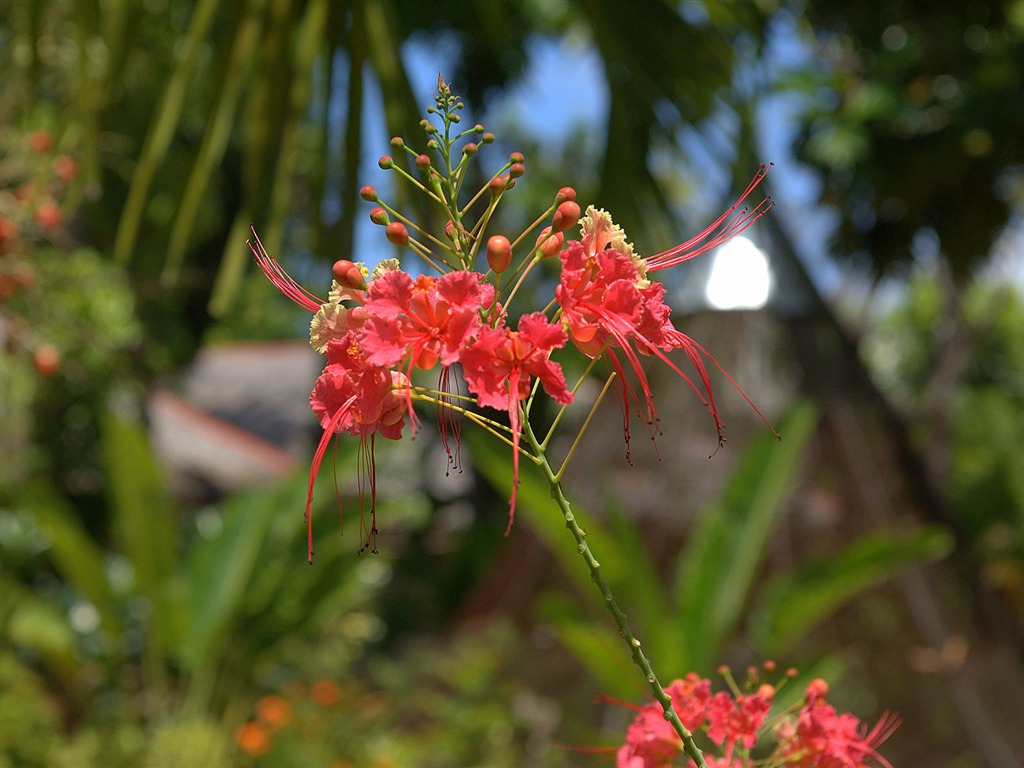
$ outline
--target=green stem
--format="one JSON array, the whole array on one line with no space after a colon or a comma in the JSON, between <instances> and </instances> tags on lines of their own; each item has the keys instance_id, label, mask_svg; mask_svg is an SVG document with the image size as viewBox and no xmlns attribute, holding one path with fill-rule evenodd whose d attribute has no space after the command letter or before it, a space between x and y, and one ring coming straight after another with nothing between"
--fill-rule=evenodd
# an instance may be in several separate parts
<instances>
[{"instance_id":1,"label":"green stem","mask_svg":"<svg viewBox=\"0 0 1024 768\"><path fill-rule=\"evenodd\" d=\"M545 448L537 438L528 419L523 420L523 435L537 456L537 461L551 487L552 496L562 513L567 528L577 543L577 550L587 564L593 581L601 593L606 606L611 613L623 639L629 648L633 661L641 671L655 698L664 710L664 716L681 738L684 752L701 768L707 768L702 752L695 742L692 733L684 726L672 705L671 697L667 694L658 679L649 660L642 651L641 644L630 628L625 614L618 605L606 580L600 570L600 564L594 555L586 539L586 533L577 522L569 502L563 493L560 481L547 459Z\"/></svg>"}]
</instances>

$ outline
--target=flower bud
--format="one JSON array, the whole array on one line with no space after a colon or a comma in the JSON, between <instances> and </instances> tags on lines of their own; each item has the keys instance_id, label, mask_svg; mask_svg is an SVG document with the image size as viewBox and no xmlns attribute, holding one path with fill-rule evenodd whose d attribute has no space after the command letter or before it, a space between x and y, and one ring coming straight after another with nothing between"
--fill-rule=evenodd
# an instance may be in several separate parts
<instances>
[{"instance_id":1,"label":"flower bud","mask_svg":"<svg viewBox=\"0 0 1024 768\"><path fill-rule=\"evenodd\" d=\"M495 140L495 135L491 132L484 132L481 138L481 143L486 144L492 144Z\"/></svg>"},{"instance_id":2,"label":"flower bud","mask_svg":"<svg viewBox=\"0 0 1024 768\"><path fill-rule=\"evenodd\" d=\"M36 370L41 376L50 376L56 373L60 367L61 357L59 352L53 345L45 344L36 349L33 356L33 363Z\"/></svg>"},{"instance_id":3,"label":"flower bud","mask_svg":"<svg viewBox=\"0 0 1024 768\"><path fill-rule=\"evenodd\" d=\"M391 243L402 246L406 245L409 240L408 230L404 224L400 222L392 222L386 225L386 237Z\"/></svg>"},{"instance_id":4,"label":"flower bud","mask_svg":"<svg viewBox=\"0 0 1024 768\"><path fill-rule=\"evenodd\" d=\"M493 177L488 183L488 191L492 197L496 197L502 193L505 189L506 185L504 177Z\"/></svg>"},{"instance_id":5,"label":"flower bud","mask_svg":"<svg viewBox=\"0 0 1024 768\"><path fill-rule=\"evenodd\" d=\"M421 171L426 172L430 168L431 164L431 160L429 156L425 154L419 154L415 159L415 164L417 168Z\"/></svg>"},{"instance_id":6,"label":"flower bud","mask_svg":"<svg viewBox=\"0 0 1024 768\"><path fill-rule=\"evenodd\" d=\"M361 188L359 194L362 200L367 201L374 201L378 200L376 188L370 185L366 185Z\"/></svg>"},{"instance_id":7,"label":"flower bud","mask_svg":"<svg viewBox=\"0 0 1024 768\"><path fill-rule=\"evenodd\" d=\"M396 136L391 139L390 143L392 147L399 148L403 147L405 142L402 137Z\"/></svg>"},{"instance_id":8,"label":"flower bud","mask_svg":"<svg viewBox=\"0 0 1024 768\"><path fill-rule=\"evenodd\" d=\"M483 125L478 123L474 126L473 131L476 133L480 134L484 133L484 127Z\"/></svg>"},{"instance_id":9,"label":"flower bud","mask_svg":"<svg viewBox=\"0 0 1024 768\"><path fill-rule=\"evenodd\" d=\"M69 182L78 176L79 168L79 164L75 159L67 155L60 155L54 158L53 165L54 171L57 176L65 182Z\"/></svg>"},{"instance_id":10,"label":"flower bud","mask_svg":"<svg viewBox=\"0 0 1024 768\"><path fill-rule=\"evenodd\" d=\"M571 201L576 201L576 192L574 188L570 187L563 187L556 193L556 202Z\"/></svg>"},{"instance_id":11,"label":"flower bud","mask_svg":"<svg viewBox=\"0 0 1024 768\"><path fill-rule=\"evenodd\" d=\"M522 177L525 172L525 166L521 163L515 163L510 166L509 171L509 175L512 179L516 179Z\"/></svg>"},{"instance_id":12,"label":"flower bud","mask_svg":"<svg viewBox=\"0 0 1024 768\"><path fill-rule=\"evenodd\" d=\"M367 290L367 285L365 277L361 269L351 261L342 259L335 262L332 268L332 275L334 280L344 288L359 290Z\"/></svg>"},{"instance_id":13,"label":"flower bud","mask_svg":"<svg viewBox=\"0 0 1024 768\"><path fill-rule=\"evenodd\" d=\"M477 144L473 143L468 143L463 147L462 151L463 155L472 156L476 154L478 150Z\"/></svg>"},{"instance_id":14,"label":"flower bud","mask_svg":"<svg viewBox=\"0 0 1024 768\"><path fill-rule=\"evenodd\" d=\"M806 690L806 698L810 701L827 696L829 687L827 682L820 678L816 678L809 683Z\"/></svg>"},{"instance_id":15,"label":"flower bud","mask_svg":"<svg viewBox=\"0 0 1024 768\"><path fill-rule=\"evenodd\" d=\"M386 170L394 167L394 161L389 155L385 155L379 158L378 163L379 167Z\"/></svg>"},{"instance_id":16,"label":"flower bud","mask_svg":"<svg viewBox=\"0 0 1024 768\"><path fill-rule=\"evenodd\" d=\"M31 132L28 136L28 142L32 150L38 153L48 152L53 146L53 137L47 130L40 129Z\"/></svg>"},{"instance_id":17,"label":"flower bud","mask_svg":"<svg viewBox=\"0 0 1024 768\"><path fill-rule=\"evenodd\" d=\"M493 271L498 274L502 273L509 267L512 257L512 249L511 244L507 237L500 235L494 235L488 239L487 244L486 252L488 264Z\"/></svg>"},{"instance_id":18,"label":"flower bud","mask_svg":"<svg viewBox=\"0 0 1024 768\"><path fill-rule=\"evenodd\" d=\"M375 207L370 212L370 220L377 225L387 225L390 221L389 217L385 209L381 207Z\"/></svg>"},{"instance_id":19,"label":"flower bud","mask_svg":"<svg viewBox=\"0 0 1024 768\"><path fill-rule=\"evenodd\" d=\"M54 228L60 225L63 219L63 214L58 204L52 200L44 200L37 208L34 215L35 221L42 227L47 229Z\"/></svg>"},{"instance_id":20,"label":"flower bud","mask_svg":"<svg viewBox=\"0 0 1024 768\"><path fill-rule=\"evenodd\" d=\"M514 152L509 155L509 160L511 164L523 164L525 160L524 155L519 152Z\"/></svg>"},{"instance_id":21,"label":"flower bud","mask_svg":"<svg viewBox=\"0 0 1024 768\"><path fill-rule=\"evenodd\" d=\"M570 228L576 224L580 218L581 212L579 205L574 201L565 201L558 206L553 216L552 227L555 232L562 232Z\"/></svg>"},{"instance_id":22,"label":"flower bud","mask_svg":"<svg viewBox=\"0 0 1024 768\"><path fill-rule=\"evenodd\" d=\"M7 240L14 239L18 233L18 226L14 220L4 217L0 217L0 244Z\"/></svg>"},{"instance_id":23,"label":"flower bud","mask_svg":"<svg viewBox=\"0 0 1024 768\"><path fill-rule=\"evenodd\" d=\"M552 234L551 227L545 227L536 241L538 254L545 258L548 258L558 253L561 249L564 242L564 235L560 232Z\"/></svg>"}]
</instances>

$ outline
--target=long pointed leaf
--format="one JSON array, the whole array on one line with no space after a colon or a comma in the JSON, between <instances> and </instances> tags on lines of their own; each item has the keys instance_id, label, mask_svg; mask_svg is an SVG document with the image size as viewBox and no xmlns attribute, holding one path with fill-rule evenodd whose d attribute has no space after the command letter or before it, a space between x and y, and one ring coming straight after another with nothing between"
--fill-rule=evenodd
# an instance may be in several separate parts
<instances>
[{"instance_id":1,"label":"long pointed leaf","mask_svg":"<svg viewBox=\"0 0 1024 768\"><path fill-rule=\"evenodd\" d=\"M259 39L259 32L263 23L265 0L247 0L231 46L230 56L225 60L216 99L212 103L210 116L200 148L187 182L171 232L162 279L168 285L177 281L201 206L205 198L211 176L223 158L231 133L241 94Z\"/></svg>"},{"instance_id":2,"label":"long pointed leaf","mask_svg":"<svg viewBox=\"0 0 1024 768\"><path fill-rule=\"evenodd\" d=\"M136 166L118 227L113 250L115 260L123 264L130 261L140 226L149 190L158 167L163 161L180 120L190 77L197 61L199 48L208 33L215 14L218 0L199 0L196 4L178 63L170 77L158 106Z\"/></svg>"},{"instance_id":3,"label":"long pointed leaf","mask_svg":"<svg viewBox=\"0 0 1024 768\"><path fill-rule=\"evenodd\" d=\"M71 588L92 604L99 614L101 628L113 637L119 637L123 630L117 607L117 602L107 577L104 552L84 528L72 508L52 488L36 483L25 496L25 501L49 542L49 556L57 570Z\"/></svg>"},{"instance_id":4,"label":"long pointed leaf","mask_svg":"<svg viewBox=\"0 0 1024 768\"><path fill-rule=\"evenodd\" d=\"M898 537L889 531L879 531L862 537L840 553L803 566L770 582L758 603L758 609L751 631L756 644L767 655L777 655L855 595L894 576L905 567L937 560L949 554L953 545L952 537L943 528L924 527L908 536Z\"/></svg>"},{"instance_id":5,"label":"long pointed leaf","mask_svg":"<svg viewBox=\"0 0 1024 768\"><path fill-rule=\"evenodd\" d=\"M781 444L767 434L756 440L729 481L724 497L706 512L684 553L678 570L677 591L682 619L691 622L679 647L687 649L687 657L679 661L688 668L706 670L714 661L713 656L727 635L737 626L765 553L771 530L792 483L808 440L818 420L816 408L803 402L794 407L781 422L780 432L785 436Z\"/></svg>"},{"instance_id":6,"label":"long pointed leaf","mask_svg":"<svg viewBox=\"0 0 1024 768\"><path fill-rule=\"evenodd\" d=\"M151 674L158 677L163 675L167 649L173 644L180 617L174 589L181 547L178 515L170 501L159 465L141 425L108 413L102 423L102 437L112 510L112 525L118 544L132 566L135 590L147 600L149 609L146 653Z\"/></svg>"}]
</instances>

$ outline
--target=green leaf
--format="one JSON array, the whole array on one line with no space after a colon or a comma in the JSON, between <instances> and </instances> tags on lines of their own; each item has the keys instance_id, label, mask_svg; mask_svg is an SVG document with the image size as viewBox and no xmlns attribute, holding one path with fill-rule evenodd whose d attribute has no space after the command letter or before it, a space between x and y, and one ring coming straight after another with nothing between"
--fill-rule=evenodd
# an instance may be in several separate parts
<instances>
[{"instance_id":1,"label":"green leaf","mask_svg":"<svg viewBox=\"0 0 1024 768\"><path fill-rule=\"evenodd\" d=\"M159 101L134 173L118 227L113 251L115 260L122 264L129 263L135 245L149 191L158 167L165 159L175 131L179 125L191 74L199 58L199 49L208 34L219 0L198 0L188 30L182 42L182 52Z\"/></svg>"},{"instance_id":2,"label":"green leaf","mask_svg":"<svg viewBox=\"0 0 1024 768\"><path fill-rule=\"evenodd\" d=\"M261 489L240 495L226 502L222 511L222 529L216 537L198 539L192 551L186 573L186 599L188 624L177 652L184 667L192 671L205 670L213 665L219 642L237 617L240 605L258 564L258 557L275 517L290 499L303 499L303 493L298 478L274 490Z\"/></svg>"},{"instance_id":3,"label":"green leaf","mask_svg":"<svg viewBox=\"0 0 1024 768\"><path fill-rule=\"evenodd\" d=\"M172 285L177 282L194 228L206 197L211 177L221 162L230 139L244 84L259 43L259 33L263 26L265 0L246 0L241 9L238 24L230 44L230 53L221 69L216 98L211 105L202 142L184 190L171 231L164 268L161 278L164 283Z\"/></svg>"},{"instance_id":4,"label":"green leaf","mask_svg":"<svg viewBox=\"0 0 1024 768\"><path fill-rule=\"evenodd\" d=\"M860 538L842 552L803 566L773 580L766 586L751 627L751 633L759 649L769 656L778 654L850 599L868 588L890 579L906 566L939 560L952 552L953 540L948 532L938 526L927 526L900 538L891 531L877 531Z\"/></svg>"},{"instance_id":5,"label":"green leaf","mask_svg":"<svg viewBox=\"0 0 1024 768\"><path fill-rule=\"evenodd\" d=\"M100 627L113 637L119 637L123 630L117 607L117 600L108 581L103 550L90 536L79 521L73 509L50 486L37 483L25 494L24 500L49 542L48 554L54 566L71 588L96 608L100 617Z\"/></svg>"},{"instance_id":6,"label":"green leaf","mask_svg":"<svg viewBox=\"0 0 1024 768\"><path fill-rule=\"evenodd\" d=\"M149 602L148 652L155 671L158 659L162 659L178 628L179 618L174 590L181 547L178 514L167 493L160 467L141 424L107 413L102 422L102 438L112 513L111 523L116 541L132 566L135 590Z\"/></svg>"},{"instance_id":7,"label":"green leaf","mask_svg":"<svg viewBox=\"0 0 1024 768\"><path fill-rule=\"evenodd\" d=\"M721 499L705 512L677 566L676 591L681 609L676 621L682 623L679 634L680 664L696 671L706 671L714 662L714 656L728 636L738 625L769 542L772 529L792 486L808 441L818 421L818 411L808 403L800 403L792 408L780 423L781 444L770 434L759 435L745 454L731 478Z\"/></svg>"}]
</instances>

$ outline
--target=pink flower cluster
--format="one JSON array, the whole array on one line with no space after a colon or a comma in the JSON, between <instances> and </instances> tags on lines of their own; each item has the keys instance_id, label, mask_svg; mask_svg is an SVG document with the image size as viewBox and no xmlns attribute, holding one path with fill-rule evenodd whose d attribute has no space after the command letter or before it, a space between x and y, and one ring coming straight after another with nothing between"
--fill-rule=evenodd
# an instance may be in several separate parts
<instances>
[{"instance_id":1,"label":"pink flower cluster","mask_svg":"<svg viewBox=\"0 0 1024 768\"><path fill-rule=\"evenodd\" d=\"M708 768L859 768L892 767L876 750L899 724L895 718L885 714L870 730L853 714L839 713L826 701L827 684L819 679L809 683L803 703L769 718L777 688L768 684L761 684L751 691L720 691L712 694L710 681L691 673L683 679L676 680L665 689L681 722L691 732L703 731L717 749L718 755L704 754ZM672 768L682 753L682 741L666 718L662 706L655 701L636 708L637 713L627 729L625 742L616 752L616 768Z\"/></svg>"},{"instance_id":2,"label":"pink flower cluster","mask_svg":"<svg viewBox=\"0 0 1024 768\"><path fill-rule=\"evenodd\" d=\"M312 344L326 353L326 365L311 394L311 404L324 430L312 467L306 513L309 517L314 480L331 437L344 431L365 440L379 434L388 439L400 439L413 396L412 369L429 370L439 366L444 370L459 362L466 385L479 405L508 412L516 467L521 430L519 402L529 396L534 377L557 403L566 405L574 401L560 366L550 359L551 351L565 346L567 335L563 327L539 312L522 315L514 329L506 325L506 314L497 310L494 290L481 273L459 270L437 277L411 275L388 263L364 287L335 283L328 301L321 302L297 285L265 250L257 237L251 247L263 272L286 296L315 314L311 327ZM351 275L349 264L343 262L334 272ZM515 491L510 504L510 527L515 507ZM377 532L373 521L367 535L371 538Z\"/></svg>"},{"instance_id":3,"label":"pink flower cluster","mask_svg":"<svg viewBox=\"0 0 1024 768\"><path fill-rule=\"evenodd\" d=\"M513 240L499 233L486 238L483 232L497 203L526 171L521 153L512 153L507 164L464 207L457 201L466 163L480 150L477 143L465 143L458 164L452 154L455 142L471 133L480 135L482 145L495 141L480 125L450 138L460 104L440 81L436 112L444 118L443 132L425 120L429 148L439 159L413 152L400 138L391 143L409 153L424 182L408 174L388 155L378 165L396 172L445 209L448 219L443 236L432 234L384 206L373 187L362 188L362 199L379 204L369 214L391 243L414 252L430 267L430 274L414 275L392 258L379 263L372 275L360 265L341 260L334 265L334 283L326 301L298 285L256 239L250 244L260 269L284 295L313 314L310 338L315 349L326 355L326 364L310 399L324 432L311 468L306 513L309 518L314 480L330 440L340 432L358 436L373 498L373 441L378 433L387 439L400 439L407 414L414 426L413 401L431 402L438 410L438 424L447 450L449 435L459 436L455 415L489 407L507 414L508 431L500 434L513 448L513 484L509 508L509 530L514 518L524 426L537 385L561 407L573 403L574 393L553 353L570 343L592 361L603 357L617 377L628 451L630 413L636 410L654 437L658 418L641 358L653 356L670 367L693 389L715 419L719 444L724 440L705 359L718 366L713 357L673 325L664 287L647 275L698 255L746 228L772 205L769 199L735 213L768 171L763 165L735 205L695 239L646 260L638 255L606 211L590 207L583 214L571 187L560 188L548 213L551 223L534 238L529 229ZM544 312L527 308L511 315L508 308L534 264L557 256L561 267L553 299ZM699 387L667 355L681 349L696 371ZM467 229L467 213L474 201L489 200L484 217ZM436 389L416 385L416 371L440 370ZM451 392L458 370L470 397ZM370 547L376 532L373 504L370 523L363 544ZM485 253L488 272L475 270ZM512 261L515 247L523 256L517 264ZM578 240L568 233L579 223Z\"/></svg>"}]
</instances>

